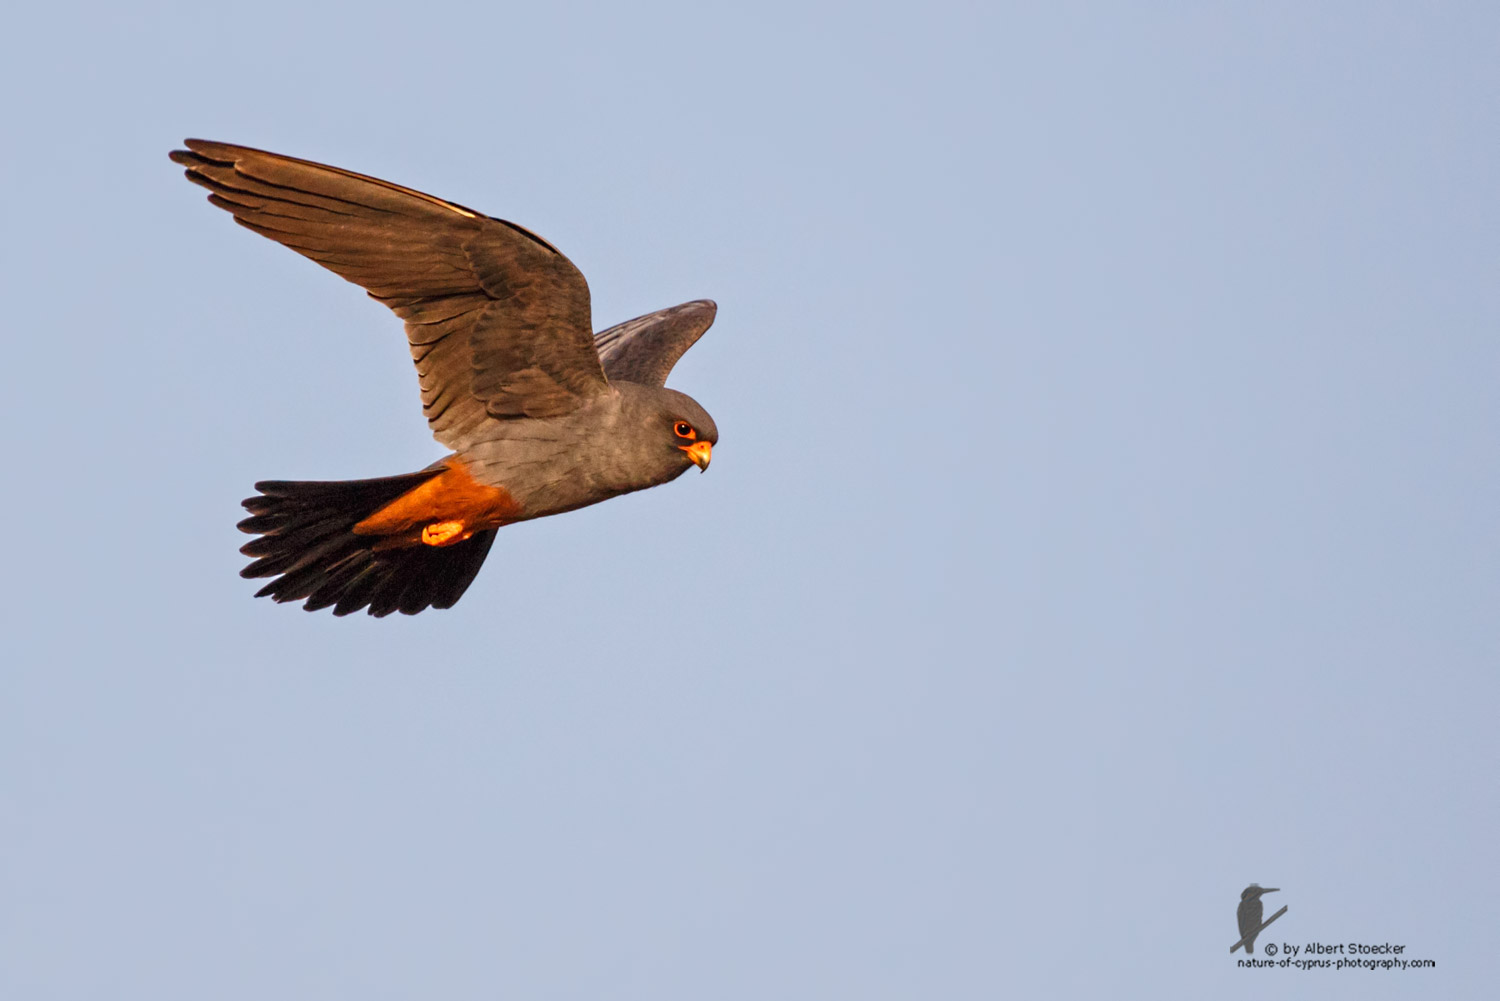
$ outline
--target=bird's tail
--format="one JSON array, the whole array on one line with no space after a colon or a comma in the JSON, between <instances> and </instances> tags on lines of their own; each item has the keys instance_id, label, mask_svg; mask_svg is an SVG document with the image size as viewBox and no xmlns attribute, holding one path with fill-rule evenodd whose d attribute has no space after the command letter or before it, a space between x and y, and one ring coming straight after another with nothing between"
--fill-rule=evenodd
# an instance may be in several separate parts
<instances>
[{"instance_id":1,"label":"bird's tail","mask_svg":"<svg viewBox=\"0 0 1500 1001\"><path fill-rule=\"evenodd\" d=\"M396 611L412 615L428 607L447 608L456 603L475 577L493 542L495 528L477 531L457 542L440 546L355 531L356 526L387 505L444 472L440 465L417 473L377 479L327 482L262 481L255 485L259 494L242 502L251 515L237 525L243 532L260 536L240 548L244 555L256 558L240 572L244 578L275 577L255 594L281 602L302 601L308 611L331 607L339 617L367 607L370 615L381 617Z\"/></svg>"}]
</instances>

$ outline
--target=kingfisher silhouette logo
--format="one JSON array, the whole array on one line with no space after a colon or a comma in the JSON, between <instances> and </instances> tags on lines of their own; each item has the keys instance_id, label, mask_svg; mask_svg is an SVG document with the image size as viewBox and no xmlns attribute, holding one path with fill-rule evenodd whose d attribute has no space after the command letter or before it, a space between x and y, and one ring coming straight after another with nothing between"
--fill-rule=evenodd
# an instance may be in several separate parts
<instances>
[{"instance_id":1,"label":"kingfisher silhouette logo","mask_svg":"<svg viewBox=\"0 0 1500 1001\"><path fill-rule=\"evenodd\" d=\"M1237 912L1238 926L1241 938L1231 948L1231 954L1243 946L1248 956L1254 954L1254 944L1257 936L1271 924L1287 912L1288 907L1284 905L1268 919L1263 920L1264 907L1261 897L1267 893L1280 892L1278 888L1263 888L1253 882L1243 890Z\"/></svg>"}]
</instances>

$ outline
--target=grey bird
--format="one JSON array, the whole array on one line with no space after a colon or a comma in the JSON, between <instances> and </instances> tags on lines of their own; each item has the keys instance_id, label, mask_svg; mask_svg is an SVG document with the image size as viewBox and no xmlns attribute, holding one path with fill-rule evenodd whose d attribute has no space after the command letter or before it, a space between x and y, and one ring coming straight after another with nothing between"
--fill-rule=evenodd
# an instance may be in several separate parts
<instances>
[{"instance_id":1,"label":"grey bird","mask_svg":"<svg viewBox=\"0 0 1500 1001\"><path fill-rule=\"evenodd\" d=\"M1263 888L1253 883L1242 891L1241 900L1237 910L1237 921L1241 937L1244 941L1247 954L1254 954L1254 942L1263 919L1264 910L1261 896L1266 893L1279 892L1279 888Z\"/></svg>"},{"instance_id":2,"label":"grey bird","mask_svg":"<svg viewBox=\"0 0 1500 1001\"><path fill-rule=\"evenodd\" d=\"M674 479L690 467L706 470L719 435L713 419L694 399L663 387L671 368L712 324L717 307L708 299L684 303L593 334L589 289L580 271L550 243L521 227L427 194L342 169L235 145L191 139L169 156L236 221L361 286L403 320L430 430L451 453L421 471L380 479L331 482L262 481L243 505L251 514L238 527L258 537L240 550L253 559L241 576L273 579L256 594L344 615L363 609L376 616L452 607L476 575L500 526L569 511Z\"/></svg>"}]
</instances>

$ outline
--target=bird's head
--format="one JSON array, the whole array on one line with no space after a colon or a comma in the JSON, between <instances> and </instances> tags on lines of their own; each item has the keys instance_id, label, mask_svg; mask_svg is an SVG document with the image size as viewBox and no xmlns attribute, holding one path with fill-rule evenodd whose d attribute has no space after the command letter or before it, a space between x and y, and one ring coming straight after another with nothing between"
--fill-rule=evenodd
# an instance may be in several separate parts
<instances>
[{"instance_id":1,"label":"bird's head","mask_svg":"<svg viewBox=\"0 0 1500 1001\"><path fill-rule=\"evenodd\" d=\"M1279 892L1279 888L1262 888L1258 884L1252 884L1243 890L1241 897L1242 901L1246 901L1259 898L1263 894L1273 892Z\"/></svg>"},{"instance_id":2,"label":"bird's head","mask_svg":"<svg viewBox=\"0 0 1500 1001\"><path fill-rule=\"evenodd\" d=\"M711 416L695 401L684 394L663 388L660 392L664 404L662 416L666 418L663 423L670 433L669 443L672 451L705 472L711 460L713 446L718 440L717 428Z\"/></svg>"},{"instance_id":3,"label":"bird's head","mask_svg":"<svg viewBox=\"0 0 1500 1001\"><path fill-rule=\"evenodd\" d=\"M631 451L635 458L636 468L653 482L663 482L675 478L693 466L705 471L712 457L712 450L718 439L717 427L711 416L693 399L674 390L617 384L617 388L624 395L629 422L633 425Z\"/></svg>"}]
</instances>

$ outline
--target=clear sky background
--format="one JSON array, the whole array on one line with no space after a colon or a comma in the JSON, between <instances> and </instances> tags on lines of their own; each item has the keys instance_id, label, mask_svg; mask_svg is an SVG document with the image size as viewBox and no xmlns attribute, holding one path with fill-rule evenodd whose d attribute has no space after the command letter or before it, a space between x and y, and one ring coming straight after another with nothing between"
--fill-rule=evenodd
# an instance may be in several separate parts
<instances>
[{"instance_id":1,"label":"clear sky background","mask_svg":"<svg viewBox=\"0 0 1500 1001\"><path fill-rule=\"evenodd\" d=\"M3 175L5 571L0 577L0 996L9 999L681 999L1487 997L1496 979L1500 554L1500 301L1496 277L1500 17L1492 3L853 5L289 4L32 5L7 17ZM709 408L723 433L711 471L584 511L507 529L457 609L378 621L272 605L239 578L238 503L258 478L351 478L407 472L436 459L398 322L353 286L231 223L165 157L187 135L254 145L376 174L522 223L561 247L590 279L597 327L696 297L717 299L720 318L671 379ZM1290 908L1264 942L1397 942L1436 971L1244 971L1230 958L1239 890L1255 880Z\"/></svg>"}]
</instances>

